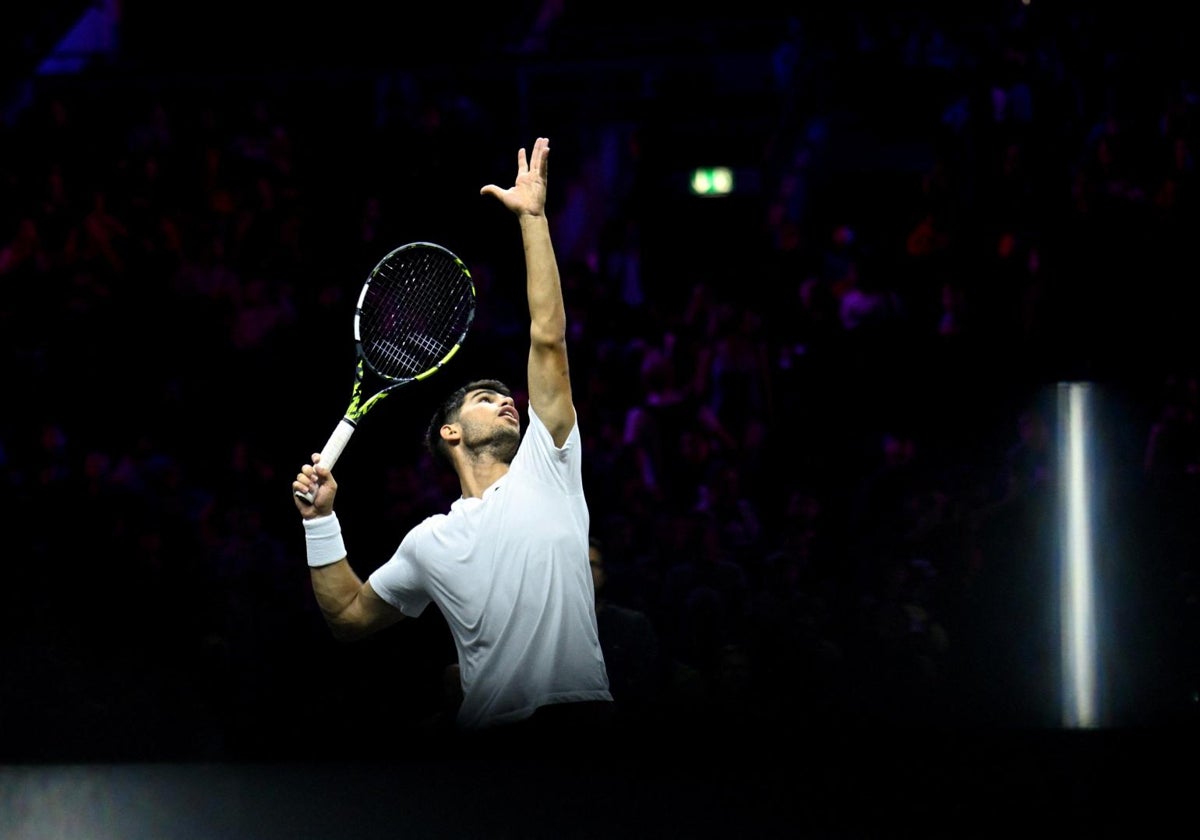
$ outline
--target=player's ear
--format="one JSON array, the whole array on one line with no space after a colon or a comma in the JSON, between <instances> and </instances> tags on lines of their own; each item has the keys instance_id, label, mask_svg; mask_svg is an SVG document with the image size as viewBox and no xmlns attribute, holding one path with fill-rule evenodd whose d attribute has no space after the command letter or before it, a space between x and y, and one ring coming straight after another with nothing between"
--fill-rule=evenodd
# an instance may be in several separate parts
<instances>
[{"instance_id":1,"label":"player's ear","mask_svg":"<svg viewBox=\"0 0 1200 840\"><path fill-rule=\"evenodd\" d=\"M452 442L456 442L460 436L460 430L456 424L447 423L442 425L440 429L440 436L443 441Z\"/></svg>"}]
</instances>

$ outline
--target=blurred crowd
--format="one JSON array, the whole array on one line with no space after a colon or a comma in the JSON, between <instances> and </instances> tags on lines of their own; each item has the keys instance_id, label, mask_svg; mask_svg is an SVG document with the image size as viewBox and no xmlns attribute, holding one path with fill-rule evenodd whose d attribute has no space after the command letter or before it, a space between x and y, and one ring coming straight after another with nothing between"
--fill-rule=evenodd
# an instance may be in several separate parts
<instances>
[{"instance_id":1,"label":"blurred crowd","mask_svg":"<svg viewBox=\"0 0 1200 840\"><path fill-rule=\"evenodd\" d=\"M0 753L21 758L301 756L328 748L310 719L316 709L391 715L402 732L438 725L454 692L442 688L453 653L435 615L348 649L331 641L308 590L301 531L287 492L293 471L326 439L349 392L349 315L359 281L385 251L415 237L465 243L481 306L461 368L435 376L434 391L485 362L518 379L525 329L506 220L463 209L484 182L509 179L519 132L547 132L562 150L552 180L589 497L600 626L615 694L631 724L693 731L766 722L784 727L1058 724L1056 381L1095 380L1100 546L1110 719L1140 724L1191 720L1198 682L1195 487L1200 461L1200 365L1188 330L1200 103L1167 32L1123 33L1079 10L1051 20L1018 11L969 28L918 15L782 28L772 52L774 114L753 150L759 190L721 205L654 193L654 135L624 122L509 127L511 105L403 74L309 82L306 86L226 80L172 88L128 80L50 84L0 136L0 335L7 361L0 433L10 557L0 693ZM342 467L352 559L364 577L420 517L444 510L455 493L418 444L432 398L421 391L383 403ZM544 21L528 60L542 60L556 29Z\"/></svg>"}]
</instances>

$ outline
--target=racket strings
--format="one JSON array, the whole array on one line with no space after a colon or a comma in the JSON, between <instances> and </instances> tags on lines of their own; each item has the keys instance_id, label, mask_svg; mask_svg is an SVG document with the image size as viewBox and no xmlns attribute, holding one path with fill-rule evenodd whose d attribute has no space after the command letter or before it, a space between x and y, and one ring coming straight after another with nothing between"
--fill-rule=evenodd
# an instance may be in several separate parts
<instances>
[{"instance_id":1,"label":"racket strings","mask_svg":"<svg viewBox=\"0 0 1200 840\"><path fill-rule=\"evenodd\" d=\"M469 274L452 255L431 249L409 249L380 264L373 274L360 308L359 336L365 357L375 371L383 376L396 379L415 377L438 365L460 342L473 317L474 293Z\"/></svg>"}]
</instances>

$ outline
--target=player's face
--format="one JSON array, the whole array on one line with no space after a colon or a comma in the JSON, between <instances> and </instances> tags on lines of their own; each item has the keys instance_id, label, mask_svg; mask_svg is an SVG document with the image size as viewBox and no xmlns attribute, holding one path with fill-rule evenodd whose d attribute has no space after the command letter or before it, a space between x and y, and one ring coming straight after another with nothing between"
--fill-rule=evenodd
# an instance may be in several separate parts
<instances>
[{"instance_id":1,"label":"player's face","mask_svg":"<svg viewBox=\"0 0 1200 840\"><path fill-rule=\"evenodd\" d=\"M509 462L515 454L520 438L520 417L512 398L491 390L476 390L467 394L458 422L462 431L463 444L471 451L491 450L498 460Z\"/></svg>"}]
</instances>

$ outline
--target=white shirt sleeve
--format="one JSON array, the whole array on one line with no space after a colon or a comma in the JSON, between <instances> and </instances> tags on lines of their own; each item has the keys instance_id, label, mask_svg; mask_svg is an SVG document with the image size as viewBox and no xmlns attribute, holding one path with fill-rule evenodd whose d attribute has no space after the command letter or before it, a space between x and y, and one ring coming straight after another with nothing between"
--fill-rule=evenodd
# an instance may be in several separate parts
<instances>
[{"instance_id":1,"label":"white shirt sleeve","mask_svg":"<svg viewBox=\"0 0 1200 840\"><path fill-rule=\"evenodd\" d=\"M428 531L430 520L426 520L409 531L392 557L369 576L368 581L376 593L385 601L409 617L418 617L430 602L424 583L424 576L418 556L417 546L422 542L423 534Z\"/></svg>"}]
</instances>

